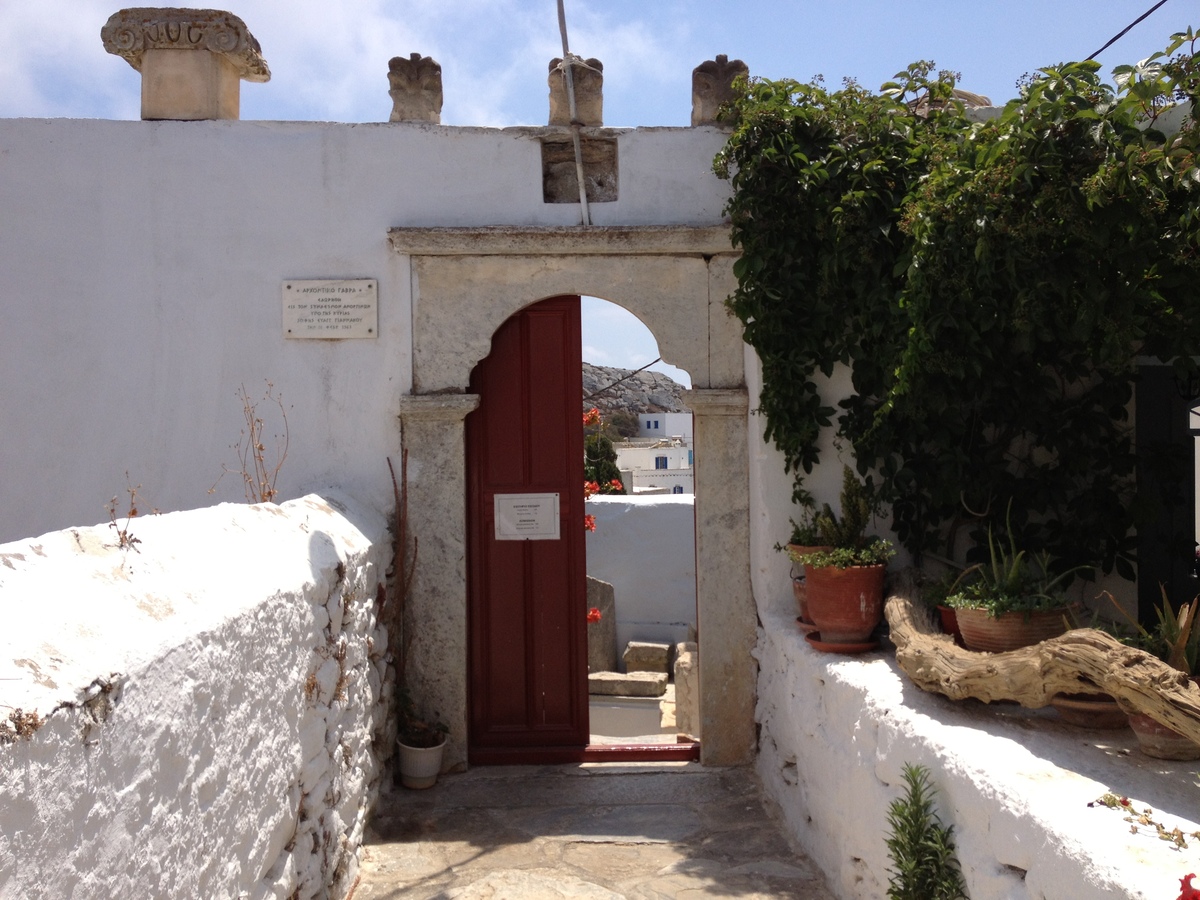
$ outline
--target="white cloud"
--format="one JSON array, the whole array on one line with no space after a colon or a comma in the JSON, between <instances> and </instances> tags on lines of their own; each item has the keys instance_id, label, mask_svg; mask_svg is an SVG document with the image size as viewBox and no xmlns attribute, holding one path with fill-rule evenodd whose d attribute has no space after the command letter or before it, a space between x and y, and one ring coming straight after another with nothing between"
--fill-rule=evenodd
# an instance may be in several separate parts
<instances>
[{"instance_id":1,"label":"white cloud","mask_svg":"<svg viewBox=\"0 0 1200 900\"><path fill-rule=\"evenodd\" d=\"M104 52L99 31L115 9L113 4L96 0L43 0L37 3L11 3L0 8L0 83L5 87L0 96L0 116L61 116L137 118L140 107L138 75L122 60Z\"/></svg>"}]
</instances>

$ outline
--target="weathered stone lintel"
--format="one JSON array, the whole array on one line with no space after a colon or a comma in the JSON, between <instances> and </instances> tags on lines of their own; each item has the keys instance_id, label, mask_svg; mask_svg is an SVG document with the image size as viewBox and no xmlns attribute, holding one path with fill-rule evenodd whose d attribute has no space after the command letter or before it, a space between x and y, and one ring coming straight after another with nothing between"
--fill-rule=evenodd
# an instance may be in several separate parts
<instances>
[{"instance_id":1,"label":"weathered stone lintel","mask_svg":"<svg viewBox=\"0 0 1200 900\"><path fill-rule=\"evenodd\" d=\"M114 13L100 31L105 51L122 57L137 71L142 71L145 52L151 50L206 50L222 56L233 65L241 79L253 82L267 82L270 78L270 72L257 41L240 18L226 11L206 9L166 8L127 8Z\"/></svg>"},{"instance_id":2,"label":"weathered stone lintel","mask_svg":"<svg viewBox=\"0 0 1200 900\"><path fill-rule=\"evenodd\" d=\"M664 226L542 227L486 226L478 227L399 227L388 230L389 241L396 252L416 256L567 255L647 255L702 256L735 255L728 225L702 226L668 225Z\"/></svg>"},{"instance_id":3,"label":"weathered stone lintel","mask_svg":"<svg viewBox=\"0 0 1200 900\"><path fill-rule=\"evenodd\" d=\"M745 416L749 409L749 398L745 388L713 389L694 388L683 392L683 401L694 413L712 416Z\"/></svg>"},{"instance_id":4,"label":"weathered stone lintel","mask_svg":"<svg viewBox=\"0 0 1200 900\"><path fill-rule=\"evenodd\" d=\"M447 422L461 421L479 405L480 397L476 394L448 394L405 395L400 398L399 413L401 419L432 422L440 421Z\"/></svg>"}]
</instances>

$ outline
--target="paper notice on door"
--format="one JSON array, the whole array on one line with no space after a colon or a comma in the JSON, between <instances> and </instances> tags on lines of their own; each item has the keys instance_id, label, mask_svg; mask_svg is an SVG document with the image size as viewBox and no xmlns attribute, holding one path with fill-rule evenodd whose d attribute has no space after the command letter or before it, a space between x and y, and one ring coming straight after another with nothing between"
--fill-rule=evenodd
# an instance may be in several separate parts
<instances>
[{"instance_id":1,"label":"paper notice on door","mask_svg":"<svg viewBox=\"0 0 1200 900\"><path fill-rule=\"evenodd\" d=\"M560 540L559 493L541 493L536 494L495 494L494 502L495 540Z\"/></svg>"}]
</instances>

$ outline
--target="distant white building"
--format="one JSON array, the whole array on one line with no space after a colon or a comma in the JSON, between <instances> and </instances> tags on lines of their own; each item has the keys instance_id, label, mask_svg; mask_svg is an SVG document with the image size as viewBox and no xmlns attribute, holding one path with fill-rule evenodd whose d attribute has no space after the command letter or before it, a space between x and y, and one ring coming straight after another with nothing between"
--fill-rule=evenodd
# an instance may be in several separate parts
<instances>
[{"instance_id":1,"label":"distant white building","mask_svg":"<svg viewBox=\"0 0 1200 900\"><path fill-rule=\"evenodd\" d=\"M640 438L680 438L688 447L692 445L693 432L692 413L688 412L678 413L669 412L665 413L639 413Z\"/></svg>"},{"instance_id":2,"label":"distant white building","mask_svg":"<svg viewBox=\"0 0 1200 900\"><path fill-rule=\"evenodd\" d=\"M642 493L659 493L694 494L693 464L694 458L689 435L686 442L681 438L654 440L636 440L613 444L617 454L617 466L622 471L624 483L631 494ZM658 414L661 424L663 414ZM690 428L690 413L687 421ZM651 419L657 414L650 414Z\"/></svg>"}]
</instances>

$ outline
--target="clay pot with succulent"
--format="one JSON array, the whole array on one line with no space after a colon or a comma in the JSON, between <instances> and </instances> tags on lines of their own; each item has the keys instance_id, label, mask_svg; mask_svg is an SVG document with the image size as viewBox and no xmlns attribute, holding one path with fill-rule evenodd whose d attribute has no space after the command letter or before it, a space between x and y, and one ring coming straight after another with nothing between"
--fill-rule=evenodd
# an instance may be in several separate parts
<instances>
[{"instance_id":1,"label":"clay pot with succulent","mask_svg":"<svg viewBox=\"0 0 1200 900\"><path fill-rule=\"evenodd\" d=\"M1057 572L1048 553L1032 554L1018 547L1009 522L1005 522L1008 538L1004 541L997 539L992 529L988 531L988 561L966 568L946 597L946 604L955 609L957 622L965 647L975 651L1004 652L1030 646L1065 633L1071 626L1071 605L1063 595L1062 588L1075 576L1091 569L1085 566Z\"/></svg>"},{"instance_id":2,"label":"clay pot with succulent","mask_svg":"<svg viewBox=\"0 0 1200 900\"><path fill-rule=\"evenodd\" d=\"M871 493L847 465L844 469L840 519L827 503L814 520L822 547L791 555L794 561L804 566L807 586L807 610L817 631L805 636L815 648L837 652L862 652L876 645L869 639L882 618L883 588L887 562L895 553L890 541L866 533L874 510Z\"/></svg>"}]
</instances>

